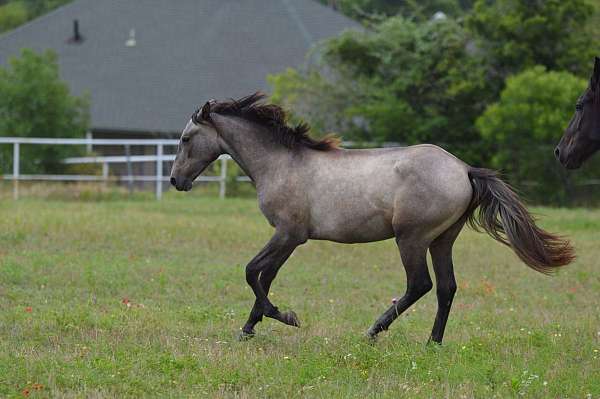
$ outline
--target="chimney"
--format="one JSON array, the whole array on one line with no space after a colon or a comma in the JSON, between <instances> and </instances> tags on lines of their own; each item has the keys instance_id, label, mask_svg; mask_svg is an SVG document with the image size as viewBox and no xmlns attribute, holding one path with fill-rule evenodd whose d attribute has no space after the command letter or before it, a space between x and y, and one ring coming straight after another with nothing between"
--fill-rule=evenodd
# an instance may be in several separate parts
<instances>
[{"instance_id":1,"label":"chimney","mask_svg":"<svg viewBox=\"0 0 600 399\"><path fill-rule=\"evenodd\" d=\"M77 19L76 19L74 20L73 21L73 35L68 41L69 43L76 44L81 43L84 39L79 30L79 23Z\"/></svg>"},{"instance_id":2,"label":"chimney","mask_svg":"<svg viewBox=\"0 0 600 399\"><path fill-rule=\"evenodd\" d=\"M126 46L129 47L135 47L137 42L136 43L135 29L131 28L129 33L129 37L125 43Z\"/></svg>"}]
</instances>

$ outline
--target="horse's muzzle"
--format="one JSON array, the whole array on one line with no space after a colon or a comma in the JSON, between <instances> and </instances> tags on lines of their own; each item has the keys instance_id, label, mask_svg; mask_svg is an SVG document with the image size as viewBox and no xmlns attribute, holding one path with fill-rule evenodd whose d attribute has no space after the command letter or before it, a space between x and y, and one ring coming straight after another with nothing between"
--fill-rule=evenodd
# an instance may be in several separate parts
<instances>
[{"instance_id":1,"label":"horse's muzzle","mask_svg":"<svg viewBox=\"0 0 600 399\"><path fill-rule=\"evenodd\" d=\"M570 157L565 153L564 149L561 151L560 145L555 148L554 154L557 160L567 169L578 169L582 164L581 160L576 160L571 157Z\"/></svg>"},{"instance_id":2,"label":"horse's muzzle","mask_svg":"<svg viewBox=\"0 0 600 399\"><path fill-rule=\"evenodd\" d=\"M178 191L190 191L193 185L191 180L189 179L178 179L174 177L171 177L170 182Z\"/></svg>"}]
</instances>

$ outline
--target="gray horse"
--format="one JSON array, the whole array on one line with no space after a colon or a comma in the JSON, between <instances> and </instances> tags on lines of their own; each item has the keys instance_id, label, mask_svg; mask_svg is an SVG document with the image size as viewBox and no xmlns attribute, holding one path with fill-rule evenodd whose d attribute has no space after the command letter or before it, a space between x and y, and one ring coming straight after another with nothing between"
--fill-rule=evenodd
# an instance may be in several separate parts
<instances>
[{"instance_id":1,"label":"gray horse","mask_svg":"<svg viewBox=\"0 0 600 399\"><path fill-rule=\"evenodd\" d=\"M259 207L275 231L269 242L246 267L246 279L257 298L242 332L241 339L254 335L254 326L266 316L292 326L300 326L294 311L281 312L268 298L268 291L278 271L294 250L309 239L328 240L343 243L363 243L395 238L407 276L406 294L385 311L367 333L372 338L387 328L402 312L433 288L425 257L428 249L431 253L436 281L438 309L430 340L441 343L456 287L452 259L452 247L465 222L476 228L481 227L497 240L511 247L525 264L542 273L547 273L574 260L573 249L568 242L537 227L534 220L508 185L499 179L493 171L471 167L444 150L433 145L420 145L401 148L346 150L337 147L337 140L329 137L319 141L309 138L307 125L287 126L283 109L275 105L263 104L264 95L257 93L236 101L207 103L193 114L183 132L171 175L171 183L180 191L190 190L196 177L221 154L229 154L252 180L257 190Z\"/></svg>"}]
</instances>

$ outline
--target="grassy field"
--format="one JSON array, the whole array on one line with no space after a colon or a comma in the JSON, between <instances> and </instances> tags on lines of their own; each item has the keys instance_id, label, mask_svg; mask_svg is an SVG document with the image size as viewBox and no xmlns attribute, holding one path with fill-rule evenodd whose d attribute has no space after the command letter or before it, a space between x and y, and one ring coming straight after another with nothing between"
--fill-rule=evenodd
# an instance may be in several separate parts
<instances>
[{"instance_id":1,"label":"grassy field","mask_svg":"<svg viewBox=\"0 0 600 399\"><path fill-rule=\"evenodd\" d=\"M505 398L509 397L600 398L600 277L599 260L600 211L540 209L545 227L571 236L578 250L579 260L553 277L545 277L523 266L512 253L488 237L465 228L455 248L455 266L459 288L442 347L425 345L436 312L435 292L431 292L402 316L372 345L363 336L367 328L405 287L404 273L393 241L356 245L310 242L299 248L281 271L270 297L280 308L296 310L303 324L299 330L268 319L258 325L256 338L245 343L235 340L254 299L244 280L244 265L270 237L271 229L260 214L254 200L201 198L197 195L173 194L161 201L119 200L92 202L42 200L0 201L0 397L265 397Z\"/></svg>"}]
</instances>

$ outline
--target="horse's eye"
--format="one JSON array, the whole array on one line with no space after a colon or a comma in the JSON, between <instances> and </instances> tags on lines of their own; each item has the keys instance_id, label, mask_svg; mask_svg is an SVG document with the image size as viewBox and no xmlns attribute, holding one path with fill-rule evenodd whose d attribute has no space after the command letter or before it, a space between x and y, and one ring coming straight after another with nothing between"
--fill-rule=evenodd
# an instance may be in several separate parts
<instances>
[{"instance_id":1,"label":"horse's eye","mask_svg":"<svg viewBox=\"0 0 600 399\"><path fill-rule=\"evenodd\" d=\"M575 108L577 111L581 111L583 108L583 104L581 103L577 103L575 107Z\"/></svg>"},{"instance_id":2,"label":"horse's eye","mask_svg":"<svg viewBox=\"0 0 600 399\"><path fill-rule=\"evenodd\" d=\"M183 142L181 143L185 143L189 142L190 138L189 136L183 136L181 140Z\"/></svg>"}]
</instances>

